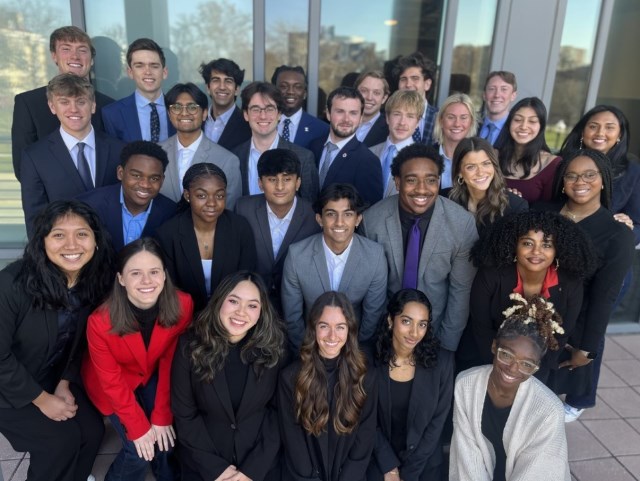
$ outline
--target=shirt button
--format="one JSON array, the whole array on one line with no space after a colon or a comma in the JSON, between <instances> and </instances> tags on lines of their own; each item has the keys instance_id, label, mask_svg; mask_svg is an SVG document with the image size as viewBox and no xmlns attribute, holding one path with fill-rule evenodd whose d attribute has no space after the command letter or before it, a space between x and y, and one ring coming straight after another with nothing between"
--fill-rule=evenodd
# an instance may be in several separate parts
<instances>
[{"instance_id":1,"label":"shirt button","mask_svg":"<svg viewBox=\"0 0 640 481\"><path fill-rule=\"evenodd\" d=\"M236 430L237 428L235 424L231 424L231 428L232 430Z\"/></svg>"}]
</instances>

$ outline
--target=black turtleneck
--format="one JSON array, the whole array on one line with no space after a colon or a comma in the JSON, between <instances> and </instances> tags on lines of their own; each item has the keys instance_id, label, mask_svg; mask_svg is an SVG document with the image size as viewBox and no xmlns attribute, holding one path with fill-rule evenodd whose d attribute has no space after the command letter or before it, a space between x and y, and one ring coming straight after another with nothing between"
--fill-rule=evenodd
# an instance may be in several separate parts
<instances>
[{"instance_id":1,"label":"black turtleneck","mask_svg":"<svg viewBox=\"0 0 640 481\"><path fill-rule=\"evenodd\" d=\"M145 348L148 349L153 331L159 311L159 307L157 303L153 306L147 309L142 309L137 307L129 301L128 301L135 318L139 325Z\"/></svg>"},{"instance_id":2,"label":"black turtleneck","mask_svg":"<svg viewBox=\"0 0 640 481\"><path fill-rule=\"evenodd\" d=\"M237 413L238 408L242 399L248 375L249 365L242 362L241 356L241 352L248 341L248 336L246 336L235 344L230 343L229 350L224 367L224 372L229 392L230 397L234 412Z\"/></svg>"}]
</instances>

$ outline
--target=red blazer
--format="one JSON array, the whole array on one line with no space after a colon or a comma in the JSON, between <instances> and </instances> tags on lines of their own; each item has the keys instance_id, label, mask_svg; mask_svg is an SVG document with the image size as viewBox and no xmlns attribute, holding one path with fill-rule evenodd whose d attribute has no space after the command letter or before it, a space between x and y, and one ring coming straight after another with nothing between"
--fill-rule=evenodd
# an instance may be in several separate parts
<instances>
[{"instance_id":1,"label":"red blazer","mask_svg":"<svg viewBox=\"0 0 640 481\"><path fill-rule=\"evenodd\" d=\"M103 415L116 414L125 428L128 439L135 440L148 432L152 424L163 426L172 425L173 418L170 408L170 373L172 361L179 336L186 330L192 320L193 302L188 294L178 291L181 315L177 324L170 328L165 328L158 325L154 326L148 350L146 349L140 332L121 336L111 332L112 326L108 310L104 307L99 308L90 315L87 323L88 355L83 359L82 376L86 391L91 401ZM149 421L135 397L134 390L141 385L146 384L157 370L158 382L154 407Z\"/></svg>"}]
</instances>

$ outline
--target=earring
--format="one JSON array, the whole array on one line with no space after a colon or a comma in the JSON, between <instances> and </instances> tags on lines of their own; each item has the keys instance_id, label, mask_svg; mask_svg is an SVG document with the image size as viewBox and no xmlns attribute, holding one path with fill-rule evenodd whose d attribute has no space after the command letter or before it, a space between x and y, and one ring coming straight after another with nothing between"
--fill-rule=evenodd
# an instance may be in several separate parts
<instances>
[{"instance_id":1,"label":"earring","mask_svg":"<svg viewBox=\"0 0 640 481\"><path fill-rule=\"evenodd\" d=\"M560 265L559 258L556 258L555 261L555 267L556 271L558 270Z\"/></svg>"},{"instance_id":2,"label":"earring","mask_svg":"<svg viewBox=\"0 0 640 481\"><path fill-rule=\"evenodd\" d=\"M616 145L620 143L621 139L619 137L616 142Z\"/></svg>"},{"instance_id":3,"label":"earring","mask_svg":"<svg viewBox=\"0 0 640 481\"><path fill-rule=\"evenodd\" d=\"M604 189L604 185L602 185L601 188L602 191Z\"/></svg>"},{"instance_id":4,"label":"earring","mask_svg":"<svg viewBox=\"0 0 640 481\"><path fill-rule=\"evenodd\" d=\"M583 138L581 137L579 145L579 150L582 150L583 148Z\"/></svg>"},{"instance_id":5,"label":"earring","mask_svg":"<svg viewBox=\"0 0 640 481\"><path fill-rule=\"evenodd\" d=\"M99 250L99 246L97 245L96 244L95 250L98 251Z\"/></svg>"},{"instance_id":6,"label":"earring","mask_svg":"<svg viewBox=\"0 0 640 481\"><path fill-rule=\"evenodd\" d=\"M458 176L457 181L458 185L463 185L464 183L464 181L462 177L460 176Z\"/></svg>"},{"instance_id":7,"label":"earring","mask_svg":"<svg viewBox=\"0 0 640 481\"><path fill-rule=\"evenodd\" d=\"M516 255L515 257L514 255L513 262L516 263L518 259Z\"/></svg>"}]
</instances>

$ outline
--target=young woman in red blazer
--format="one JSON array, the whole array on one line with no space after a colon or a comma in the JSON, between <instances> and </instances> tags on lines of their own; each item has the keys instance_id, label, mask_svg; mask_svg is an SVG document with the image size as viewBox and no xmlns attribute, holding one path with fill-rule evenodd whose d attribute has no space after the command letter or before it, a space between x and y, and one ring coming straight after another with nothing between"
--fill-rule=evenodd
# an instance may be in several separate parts
<instances>
[{"instance_id":1,"label":"young woman in red blazer","mask_svg":"<svg viewBox=\"0 0 640 481\"><path fill-rule=\"evenodd\" d=\"M156 241L148 238L142 238L125 246L118 256L116 281L108 301L89 317L87 331L89 354L83 362L82 376L89 397L101 413L108 416L123 442L123 448L114 461L105 477L106 481L131 481L144 480L149 461L157 479L172 480L177 467L171 455L175 439L169 400L171 364L179 335L186 330L192 319L193 304L189 295L176 290L167 275L161 250Z\"/></svg>"}]
</instances>

